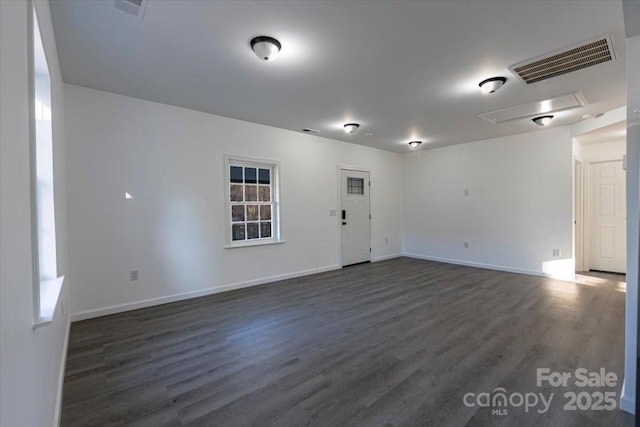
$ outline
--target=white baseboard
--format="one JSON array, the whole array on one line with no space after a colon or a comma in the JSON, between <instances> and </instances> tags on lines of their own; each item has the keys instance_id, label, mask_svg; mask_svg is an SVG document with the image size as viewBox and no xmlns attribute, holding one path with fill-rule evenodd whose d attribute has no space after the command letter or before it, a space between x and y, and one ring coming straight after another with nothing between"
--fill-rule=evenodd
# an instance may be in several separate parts
<instances>
[{"instance_id":1,"label":"white baseboard","mask_svg":"<svg viewBox=\"0 0 640 427\"><path fill-rule=\"evenodd\" d=\"M511 267L480 263L454 259L443 258L423 255L408 253L403 253L403 256L413 258L445 263L480 268L514 273L538 276L547 277L552 277L540 271L530 270Z\"/></svg>"},{"instance_id":2,"label":"white baseboard","mask_svg":"<svg viewBox=\"0 0 640 427\"><path fill-rule=\"evenodd\" d=\"M61 415L63 391L63 387L66 367L66 363L68 348L71 321L69 316L66 317L65 335L63 343L61 359L59 370L56 399L55 404L55 409L53 421L53 427L59 427L61 422Z\"/></svg>"},{"instance_id":3,"label":"white baseboard","mask_svg":"<svg viewBox=\"0 0 640 427\"><path fill-rule=\"evenodd\" d=\"M626 381L623 383L621 395L620 399L619 404L621 410L635 415L635 396L631 396L626 393Z\"/></svg>"},{"instance_id":4,"label":"white baseboard","mask_svg":"<svg viewBox=\"0 0 640 427\"><path fill-rule=\"evenodd\" d=\"M394 254L375 257L370 261L375 262L391 259L402 257L404 255L401 253L398 253Z\"/></svg>"},{"instance_id":5,"label":"white baseboard","mask_svg":"<svg viewBox=\"0 0 640 427\"><path fill-rule=\"evenodd\" d=\"M339 269L342 267L336 264L307 270L241 282L193 291L148 299L111 306L79 312L71 314L71 320L72 322L124 312L183 300L205 296L227 291L260 285L288 279L295 278Z\"/></svg>"},{"instance_id":6,"label":"white baseboard","mask_svg":"<svg viewBox=\"0 0 640 427\"><path fill-rule=\"evenodd\" d=\"M210 295L231 290L260 285L287 279L300 277L333 270L340 269L340 265L336 264L328 266L247 281L199 290L165 296L148 299L111 306L74 313L70 317L72 322L124 312L142 308ZM544 272L497 265L488 264L409 253L397 253L373 258L371 262L376 262L403 256L413 258L458 265L537 276L559 278L544 273Z\"/></svg>"}]
</instances>

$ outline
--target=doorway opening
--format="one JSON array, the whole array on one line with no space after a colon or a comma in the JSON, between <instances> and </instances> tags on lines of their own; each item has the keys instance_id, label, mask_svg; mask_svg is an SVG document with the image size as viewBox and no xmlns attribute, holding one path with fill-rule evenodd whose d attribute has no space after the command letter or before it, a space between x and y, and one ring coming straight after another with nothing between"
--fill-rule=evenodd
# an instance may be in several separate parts
<instances>
[{"instance_id":1,"label":"doorway opening","mask_svg":"<svg viewBox=\"0 0 640 427\"><path fill-rule=\"evenodd\" d=\"M627 123L623 121L579 136L574 139L574 225L575 247L575 266L577 272L600 272L626 274L626 174L624 162L626 151L626 143L624 135Z\"/></svg>"}]
</instances>

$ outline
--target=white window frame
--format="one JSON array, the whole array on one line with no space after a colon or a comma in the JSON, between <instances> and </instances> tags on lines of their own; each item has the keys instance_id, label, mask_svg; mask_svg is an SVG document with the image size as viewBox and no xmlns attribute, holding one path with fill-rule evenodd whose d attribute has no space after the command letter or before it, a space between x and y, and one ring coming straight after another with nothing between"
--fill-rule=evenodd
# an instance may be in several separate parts
<instances>
[{"instance_id":1,"label":"white window frame","mask_svg":"<svg viewBox=\"0 0 640 427\"><path fill-rule=\"evenodd\" d=\"M33 302L33 327L35 328L51 324L61 296L64 276L58 276L57 271L55 204L54 185L54 155L53 126L54 114L52 106L51 74L45 51L34 1L29 1L28 27L29 65L29 101L31 205L32 251Z\"/></svg>"},{"instance_id":2,"label":"white window frame","mask_svg":"<svg viewBox=\"0 0 640 427\"><path fill-rule=\"evenodd\" d=\"M225 221L226 235L225 248L233 248L266 245L284 243L281 235L280 216L280 165L279 161L226 154L224 155L224 173ZM232 217L231 213L233 204L230 199L230 189L231 183L230 170L230 166L253 167L271 170L271 211L272 237L237 241L232 240Z\"/></svg>"}]
</instances>

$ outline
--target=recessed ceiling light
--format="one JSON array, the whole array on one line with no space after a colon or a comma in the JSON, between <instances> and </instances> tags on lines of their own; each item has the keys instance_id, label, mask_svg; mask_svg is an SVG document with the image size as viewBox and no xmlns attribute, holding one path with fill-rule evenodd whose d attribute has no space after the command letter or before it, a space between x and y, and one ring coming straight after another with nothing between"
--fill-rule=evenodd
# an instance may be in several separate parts
<instances>
[{"instance_id":1,"label":"recessed ceiling light","mask_svg":"<svg viewBox=\"0 0 640 427\"><path fill-rule=\"evenodd\" d=\"M421 145L422 141L412 141L408 143L411 148L415 149L417 148Z\"/></svg>"},{"instance_id":2,"label":"recessed ceiling light","mask_svg":"<svg viewBox=\"0 0 640 427\"><path fill-rule=\"evenodd\" d=\"M349 123L344 125L344 131L349 134L351 134L355 133L359 129L360 125L356 123Z\"/></svg>"},{"instance_id":3,"label":"recessed ceiling light","mask_svg":"<svg viewBox=\"0 0 640 427\"><path fill-rule=\"evenodd\" d=\"M479 86L484 93L494 93L504 85L507 80L505 77L494 77L483 80L479 85Z\"/></svg>"},{"instance_id":4,"label":"recessed ceiling light","mask_svg":"<svg viewBox=\"0 0 640 427\"><path fill-rule=\"evenodd\" d=\"M551 115L544 115L546 116L541 116L533 118L532 121L538 125L541 126L545 126L549 124L555 116Z\"/></svg>"},{"instance_id":5,"label":"recessed ceiling light","mask_svg":"<svg viewBox=\"0 0 640 427\"><path fill-rule=\"evenodd\" d=\"M258 58L265 61L270 61L274 60L277 56L281 48L281 44L277 39L267 36L259 36L254 38L250 41L250 45L252 49Z\"/></svg>"}]
</instances>

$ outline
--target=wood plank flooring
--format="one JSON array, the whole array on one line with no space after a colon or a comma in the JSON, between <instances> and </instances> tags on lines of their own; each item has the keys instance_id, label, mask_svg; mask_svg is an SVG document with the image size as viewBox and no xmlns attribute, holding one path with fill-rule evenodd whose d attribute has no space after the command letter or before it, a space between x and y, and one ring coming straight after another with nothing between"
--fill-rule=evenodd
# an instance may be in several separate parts
<instances>
[{"instance_id":1,"label":"wood plank flooring","mask_svg":"<svg viewBox=\"0 0 640 427\"><path fill-rule=\"evenodd\" d=\"M582 389L536 387L536 369L547 367L554 371L572 371L580 367L615 372L620 380L615 388L587 390L614 391L618 402L623 375L624 315L624 284L612 277L582 277L575 283L405 258L399 258L305 277L74 323L71 330L65 378L62 417L62 426L404 426L549 425L553 426L630 425L634 418L620 411L563 411L563 392ZM465 393L491 392L498 386L510 392L556 393L548 413L509 407L507 415L492 415L491 408L464 406Z\"/></svg>"}]
</instances>

